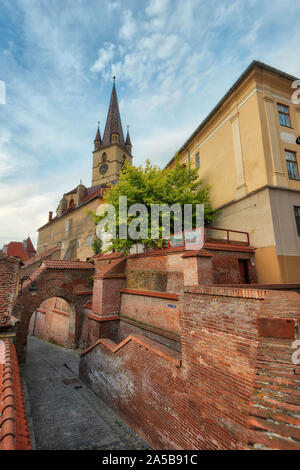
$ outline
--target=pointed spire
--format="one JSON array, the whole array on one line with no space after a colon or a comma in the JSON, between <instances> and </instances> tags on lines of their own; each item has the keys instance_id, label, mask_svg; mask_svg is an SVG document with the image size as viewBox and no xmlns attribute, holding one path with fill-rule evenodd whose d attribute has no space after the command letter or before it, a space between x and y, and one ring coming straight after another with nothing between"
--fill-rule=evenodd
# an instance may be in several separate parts
<instances>
[{"instance_id":1,"label":"pointed spire","mask_svg":"<svg viewBox=\"0 0 300 470\"><path fill-rule=\"evenodd\" d=\"M98 120L98 127L96 135L94 142L95 151L96 149L97 151L100 147L102 143L100 129L100 123Z\"/></svg>"},{"instance_id":2,"label":"pointed spire","mask_svg":"<svg viewBox=\"0 0 300 470\"><path fill-rule=\"evenodd\" d=\"M129 151L131 151L132 146L129 132L129 126L127 126L127 133L126 140L125 144Z\"/></svg>"},{"instance_id":3,"label":"pointed spire","mask_svg":"<svg viewBox=\"0 0 300 470\"><path fill-rule=\"evenodd\" d=\"M101 142L99 143L103 142L101 140L100 125L100 121L98 121L98 127L96 135L94 142Z\"/></svg>"},{"instance_id":4,"label":"pointed spire","mask_svg":"<svg viewBox=\"0 0 300 470\"><path fill-rule=\"evenodd\" d=\"M121 145L125 145L124 137L121 120L118 103L118 101L115 84L115 77L113 77L114 81L108 114L103 138L103 145L109 145L113 143L112 139L112 135L114 134L118 135L118 141Z\"/></svg>"}]
</instances>

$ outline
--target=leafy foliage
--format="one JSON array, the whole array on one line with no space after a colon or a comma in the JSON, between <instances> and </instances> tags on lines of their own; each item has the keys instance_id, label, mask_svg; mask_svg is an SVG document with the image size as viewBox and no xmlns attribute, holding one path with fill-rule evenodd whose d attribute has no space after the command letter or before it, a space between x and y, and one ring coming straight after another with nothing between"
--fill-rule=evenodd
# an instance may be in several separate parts
<instances>
[{"instance_id":1,"label":"leafy foliage","mask_svg":"<svg viewBox=\"0 0 300 470\"><path fill-rule=\"evenodd\" d=\"M115 186L111 186L106 192L104 198L105 203L112 204L115 209L117 217L117 237L112 240L109 250L113 250L120 252L128 253L130 249L137 241L132 239L123 240L118 238L119 222L119 196L127 196L128 207L134 204L144 204L148 210L148 238L138 241L144 244L146 248L161 247L165 245L166 241L161 238L158 240L151 240L151 224L150 220L152 204L167 205L171 206L176 203L182 206L186 204L204 204L204 211L205 223L211 222L214 218L216 213L212 209L210 201L209 186L204 184L199 178L197 169L192 169L181 166L176 156L174 168L168 169L161 169L147 160L145 168L141 166L137 167L125 164L118 182ZM107 215L101 217L93 213L94 222L97 223ZM127 228L134 217L128 216L127 221ZM171 214L171 232L174 225L174 218ZM195 209L193 215L195 219Z\"/></svg>"},{"instance_id":2,"label":"leafy foliage","mask_svg":"<svg viewBox=\"0 0 300 470\"><path fill-rule=\"evenodd\" d=\"M100 238L96 238L92 244L92 248L95 255L97 255L101 253L102 251L103 242L102 241Z\"/></svg>"}]
</instances>

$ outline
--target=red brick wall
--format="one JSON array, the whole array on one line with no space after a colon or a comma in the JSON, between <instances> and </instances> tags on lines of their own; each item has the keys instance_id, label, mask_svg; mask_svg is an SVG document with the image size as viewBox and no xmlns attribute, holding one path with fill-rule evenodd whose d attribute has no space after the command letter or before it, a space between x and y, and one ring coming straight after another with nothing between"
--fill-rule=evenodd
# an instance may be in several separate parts
<instances>
[{"instance_id":1,"label":"red brick wall","mask_svg":"<svg viewBox=\"0 0 300 470\"><path fill-rule=\"evenodd\" d=\"M296 389L299 384L299 368L292 364L292 342L298 336L294 325L300 318L300 297L293 293L280 293L279 300L270 293L263 291L203 287L189 289L180 298L181 354L144 336L130 336L118 347L113 341L101 340L81 357L80 375L92 388L105 401L156 449L250 449L254 447L271 448L300 448L298 436L300 411L298 395ZM280 413L273 412L270 426L267 404L270 408L275 395L281 406ZM278 332L278 317L284 320L279 335L289 335L284 338L275 337ZM262 418L254 420L253 409L263 414ZM271 432L277 436L272 445ZM282 376L276 379L278 367ZM265 316L275 324L266 323ZM290 412L297 414L293 418L289 417ZM265 385L266 374L269 379Z\"/></svg>"},{"instance_id":2,"label":"red brick wall","mask_svg":"<svg viewBox=\"0 0 300 470\"><path fill-rule=\"evenodd\" d=\"M250 283L257 283L257 278L255 264L253 264L252 259L254 262L254 253L233 252L229 251L213 250L209 250L212 256L213 284L241 284L241 279L239 265L238 260L240 259L249 260L248 264Z\"/></svg>"},{"instance_id":3,"label":"red brick wall","mask_svg":"<svg viewBox=\"0 0 300 470\"><path fill-rule=\"evenodd\" d=\"M29 335L33 335L47 341L66 347L71 348L75 348L74 339L70 333L70 322L75 321L69 304L64 300L60 298L51 298L41 304L38 310L32 315L29 326L28 333Z\"/></svg>"},{"instance_id":4,"label":"red brick wall","mask_svg":"<svg viewBox=\"0 0 300 470\"><path fill-rule=\"evenodd\" d=\"M137 321L137 326L139 323L151 325L161 330L164 330L179 334L180 330L179 319L178 301L159 298L155 298L146 296L133 295L124 293L121 296L121 315Z\"/></svg>"}]
</instances>

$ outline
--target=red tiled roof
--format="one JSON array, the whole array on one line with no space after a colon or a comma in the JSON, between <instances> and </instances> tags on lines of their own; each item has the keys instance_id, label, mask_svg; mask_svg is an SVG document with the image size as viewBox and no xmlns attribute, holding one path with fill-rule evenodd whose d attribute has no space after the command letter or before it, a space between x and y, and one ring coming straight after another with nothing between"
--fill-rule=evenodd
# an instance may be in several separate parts
<instances>
[{"instance_id":1,"label":"red tiled roof","mask_svg":"<svg viewBox=\"0 0 300 470\"><path fill-rule=\"evenodd\" d=\"M14 326L16 322L14 318L11 316L14 304L16 299L17 293L17 284L19 269L20 262L17 258L13 257L9 257L2 252L0 252L0 329Z\"/></svg>"},{"instance_id":2,"label":"red tiled roof","mask_svg":"<svg viewBox=\"0 0 300 470\"><path fill-rule=\"evenodd\" d=\"M95 268L94 267L91 263L83 261L79 261L59 260L44 260L42 264L45 268L50 269L89 269L93 270Z\"/></svg>"},{"instance_id":3,"label":"red tiled roof","mask_svg":"<svg viewBox=\"0 0 300 470\"><path fill-rule=\"evenodd\" d=\"M25 251L25 249L22 242L10 242L7 247L7 255L10 256L16 257L20 259L24 262L26 262L29 258Z\"/></svg>"},{"instance_id":4,"label":"red tiled roof","mask_svg":"<svg viewBox=\"0 0 300 470\"><path fill-rule=\"evenodd\" d=\"M0 340L0 450L31 450L31 445L27 422L22 388L18 362L15 347L9 339Z\"/></svg>"},{"instance_id":5,"label":"red tiled roof","mask_svg":"<svg viewBox=\"0 0 300 470\"><path fill-rule=\"evenodd\" d=\"M41 253L31 258L26 262L25 261L25 266L31 265L37 261L41 260L60 250L61 248L57 246L53 248L52 248Z\"/></svg>"}]
</instances>

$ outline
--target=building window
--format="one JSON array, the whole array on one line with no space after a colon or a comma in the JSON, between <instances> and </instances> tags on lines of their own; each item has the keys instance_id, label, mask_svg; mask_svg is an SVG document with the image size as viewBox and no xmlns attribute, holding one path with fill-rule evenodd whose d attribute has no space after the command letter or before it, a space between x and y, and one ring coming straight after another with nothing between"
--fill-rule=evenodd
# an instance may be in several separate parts
<instances>
[{"instance_id":1,"label":"building window","mask_svg":"<svg viewBox=\"0 0 300 470\"><path fill-rule=\"evenodd\" d=\"M90 247L92 245L93 239L92 235L91 235L89 236L88 237L88 246Z\"/></svg>"},{"instance_id":2,"label":"building window","mask_svg":"<svg viewBox=\"0 0 300 470\"><path fill-rule=\"evenodd\" d=\"M79 238L77 241L77 246L79 249L81 245L80 240Z\"/></svg>"},{"instance_id":3,"label":"building window","mask_svg":"<svg viewBox=\"0 0 300 470\"><path fill-rule=\"evenodd\" d=\"M54 234L54 230L52 229L51 228L50 234L50 238L53 238Z\"/></svg>"},{"instance_id":4,"label":"building window","mask_svg":"<svg viewBox=\"0 0 300 470\"><path fill-rule=\"evenodd\" d=\"M69 222L71 221L67 220L69 221L66 221L65 231L66 233L69 232L70 223Z\"/></svg>"},{"instance_id":5,"label":"building window","mask_svg":"<svg viewBox=\"0 0 300 470\"><path fill-rule=\"evenodd\" d=\"M288 175L289 179L298 180L299 180L299 173L298 169L296 153L292 151L285 150L285 155L287 167Z\"/></svg>"},{"instance_id":6,"label":"building window","mask_svg":"<svg viewBox=\"0 0 300 470\"><path fill-rule=\"evenodd\" d=\"M196 158L196 166L199 170L200 168L200 157L199 153L197 153Z\"/></svg>"},{"instance_id":7,"label":"building window","mask_svg":"<svg viewBox=\"0 0 300 470\"><path fill-rule=\"evenodd\" d=\"M102 158L102 162L106 162L107 160L107 154L105 153L103 153Z\"/></svg>"},{"instance_id":8,"label":"building window","mask_svg":"<svg viewBox=\"0 0 300 470\"><path fill-rule=\"evenodd\" d=\"M61 245L62 250L64 250L65 246L64 242L62 242Z\"/></svg>"},{"instance_id":9,"label":"building window","mask_svg":"<svg viewBox=\"0 0 300 470\"><path fill-rule=\"evenodd\" d=\"M281 104L277 104L279 119L280 125L291 128L291 121L289 111L289 107Z\"/></svg>"},{"instance_id":10,"label":"building window","mask_svg":"<svg viewBox=\"0 0 300 470\"><path fill-rule=\"evenodd\" d=\"M300 207L298 206L294 206L294 210L296 223L298 235L300 236Z\"/></svg>"}]
</instances>

